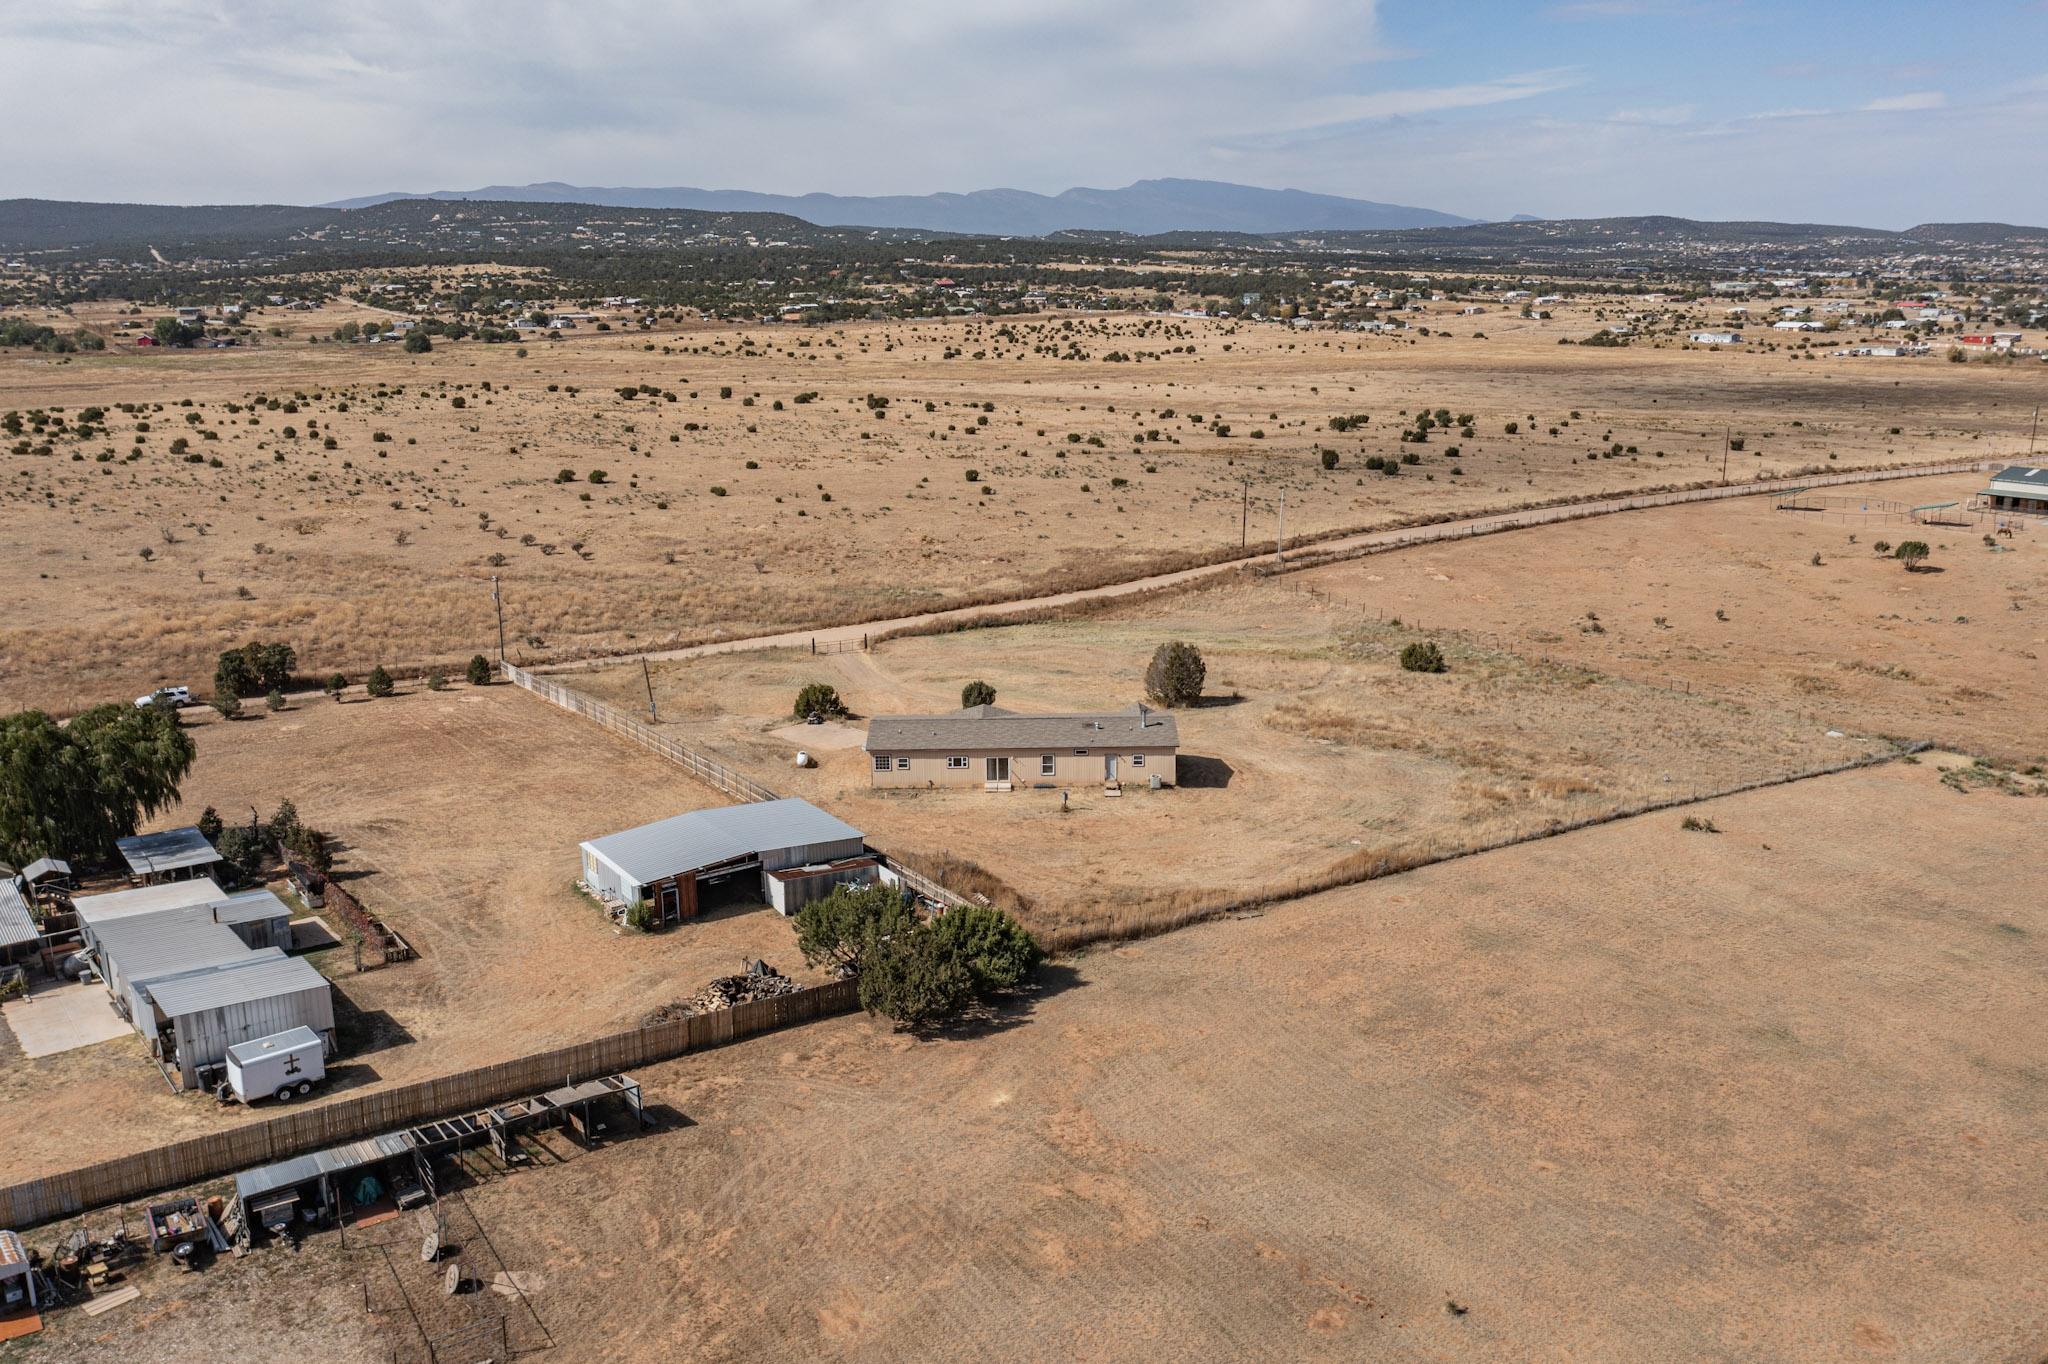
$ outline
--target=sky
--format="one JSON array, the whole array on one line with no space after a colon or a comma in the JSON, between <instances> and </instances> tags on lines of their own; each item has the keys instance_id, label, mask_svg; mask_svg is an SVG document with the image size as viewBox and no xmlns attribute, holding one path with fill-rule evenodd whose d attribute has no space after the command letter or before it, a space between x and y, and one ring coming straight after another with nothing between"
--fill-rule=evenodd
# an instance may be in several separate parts
<instances>
[{"instance_id":1,"label":"sky","mask_svg":"<svg viewBox=\"0 0 2048 1364\"><path fill-rule=\"evenodd\" d=\"M1338 194L1486 218L1652 214L1904 227L1921 221L2048 221L2048 0L1178 0L436 0L244 3L228 0L0 0L9 114L0 131L0 196L181 203L317 203L364 194L538 182L874 194L1013 188L1049 193L1172 175Z\"/></svg>"}]
</instances>

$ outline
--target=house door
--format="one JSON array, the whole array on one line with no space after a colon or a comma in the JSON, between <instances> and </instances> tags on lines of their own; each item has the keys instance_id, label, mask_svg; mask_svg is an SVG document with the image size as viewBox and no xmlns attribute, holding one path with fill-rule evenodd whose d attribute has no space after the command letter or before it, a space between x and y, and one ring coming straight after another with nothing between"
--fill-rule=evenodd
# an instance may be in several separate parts
<instances>
[{"instance_id":1,"label":"house door","mask_svg":"<svg viewBox=\"0 0 2048 1364\"><path fill-rule=\"evenodd\" d=\"M1118 755L1109 754L1104 756L1105 774L1105 781L1112 782L1117 781L1119 760Z\"/></svg>"},{"instance_id":2,"label":"house door","mask_svg":"<svg viewBox=\"0 0 2048 1364\"><path fill-rule=\"evenodd\" d=\"M680 921L680 896L677 886L671 883L662 887L659 894L659 922L664 925L672 924Z\"/></svg>"},{"instance_id":3,"label":"house door","mask_svg":"<svg viewBox=\"0 0 2048 1364\"><path fill-rule=\"evenodd\" d=\"M985 759L986 780L991 783L1008 782L1010 778L1010 758L1005 757L989 757Z\"/></svg>"}]
</instances>

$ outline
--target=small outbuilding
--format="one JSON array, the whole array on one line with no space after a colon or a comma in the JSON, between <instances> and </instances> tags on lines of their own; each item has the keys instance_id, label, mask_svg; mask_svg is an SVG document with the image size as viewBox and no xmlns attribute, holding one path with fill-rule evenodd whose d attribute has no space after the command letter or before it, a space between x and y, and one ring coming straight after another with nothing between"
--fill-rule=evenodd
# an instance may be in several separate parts
<instances>
[{"instance_id":1,"label":"small outbuilding","mask_svg":"<svg viewBox=\"0 0 2048 1364\"><path fill-rule=\"evenodd\" d=\"M1983 505L1992 510L2011 511L2037 515L2048 514L2048 467L2017 465L2006 468L1993 477L1989 485L1980 496Z\"/></svg>"},{"instance_id":2,"label":"small outbuilding","mask_svg":"<svg viewBox=\"0 0 2048 1364\"><path fill-rule=\"evenodd\" d=\"M131 878L140 884L214 876L224 860L197 827L188 827L117 839L117 849L130 868Z\"/></svg>"},{"instance_id":3,"label":"small outbuilding","mask_svg":"<svg viewBox=\"0 0 2048 1364\"><path fill-rule=\"evenodd\" d=\"M795 868L822 867L866 858L864 834L838 818L801 799L781 799L691 812L582 843L583 883L604 901L626 908L648 902L656 924L672 924L697 917L711 898L746 893L781 908L789 897L768 885L771 874Z\"/></svg>"},{"instance_id":4,"label":"small outbuilding","mask_svg":"<svg viewBox=\"0 0 2048 1364\"><path fill-rule=\"evenodd\" d=\"M25 886L31 893L47 888L54 889L65 889L74 885L72 869L67 861L53 857L46 857L35 860L22 870L21 876Z\"/></svg>"},{"instance_id":5,"label":"small outbuilding","mask_svg":"<svg viewBox=\"0 0 2048 1364\"><path fill-rule=\"evenodd\" d=\"M40 932L27 900L12 880L0 880L0 964L6 964L34 953L40 942Z\"/></svg>"}]
</instances>

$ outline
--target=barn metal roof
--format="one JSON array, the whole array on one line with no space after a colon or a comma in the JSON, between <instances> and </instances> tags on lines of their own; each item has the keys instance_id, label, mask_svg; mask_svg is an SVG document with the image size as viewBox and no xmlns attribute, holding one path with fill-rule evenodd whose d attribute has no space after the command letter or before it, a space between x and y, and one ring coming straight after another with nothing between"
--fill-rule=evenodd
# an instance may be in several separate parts
<instances>
[{"instance_id":1,"label":"barn metal roof","mask_svg":"<svg viewBox=\"0 0 2048 1364\"><path fill-rule=\"evenodd\" d=\"M864 839L862 832L806 801L790 798L700 810L584 842L581 847L592 851L636 881L643 883L756 853L804 845Z\"/></svg>"},{"instance_id":2,"label":"barn metal roof","mask_svg":"<svg viewBox=\"0 0 2048 1364\"><path fill-rule=\"evenodd\" d=\"M244 1201L313 1181L323 1174L345 1173L396 1156L407 1156L413 1148L402 1133L388 1133L296 1157L239 1173L235 1177L237 1196Z\"/></svg>"},{"instance_id":3,"label":"barn metal roof","mask_svg":"<svg viewBox=\"0 0 2048 1364\"><path fill-rule=\"evenodd\" d=\"M1991 489L2020 490L2022 495L2038 497L2048 496L2048 466L2011 465L1992 477Z\"/></svg>"},{"instance_id":4,"label":"barn metal roof","mask_svg":"<svg viewBox=\"0 0 2048 1364\"><path fill-rule=\"evenodd\" d=\"M101 949L124 981L135 984L234 962L249 956L251 951L232 928L216 922L207 906L192 906L171 911L127 917L94 926Z\"/></svg>"},{"instance_id":5,"label":"barn metal roof","mask_svg":"<svg viewBox=\"0 0 2048 1364\"><path fill-rule=\"evenodd\" d=\"M50 874L56 874L68 877L72 872L70 865L64 860L45 856L33 862L22 871L22 875L28 882L33 883Z\"/></svg>"},{"instance_id":6,"label":"barn metal roof","mask_svg":"<svg viewBox=\"0 0 2048 1364\"><path fill-rule=\"evenodd\" d=\"M987 749L1040 749L1051 751L1071 748L1114 749L1137 747L1178 747L1177 724L1172 714L1137 704L1121 711L1044 715L1022 715L992 706L981 706L937 716L875 716L870 722L865 748L871 753L962 752Z\"/></svg>"},{"instance_id":7,"label":"barn metal roof","mask_svg":"<svg viewBox=\"0 0 2048 1364\"><path fill-rule=\"evenodd\" d=\"M186 827L117 839L117 847L132 870L139 876L213 864L223 859L196 827Z\"/></svg>"},{"instance_id":8,"label":"barn metal roof","mask_svg":"<svg viewBox=\"0 0 2048 1364\"><path fill-rule=\"evenodd\" d=\"M0 947L9 947L36 940L40 935L26 901L12 882L0 880Z\"/></svg>"},{"instance_id":9,"label":"barn metal roof","mask_svg":"<svg viewBox=\"0 0 2048 1364\"><path fill-rule=\"evenodd\" d=\"M328 979L303 959L268 954L279 950L274 948L249 955L248 960L167 980L153 981L147 985L148 994L163 1016L177 1017L315 989L327 989Z\"/></svg>"},{"instance_id":10,"label":"barn metal roof","mask_svg":"<svg viewBox=\"0 0 2048 1364\"><path fill-rule=\"evenodd\" d=\"M167 882L120 891L75 897L73 905L82 922L98 927L114 920L207 904L228 899L227 894L210 877Z\"/></svg>"}]
</instances>

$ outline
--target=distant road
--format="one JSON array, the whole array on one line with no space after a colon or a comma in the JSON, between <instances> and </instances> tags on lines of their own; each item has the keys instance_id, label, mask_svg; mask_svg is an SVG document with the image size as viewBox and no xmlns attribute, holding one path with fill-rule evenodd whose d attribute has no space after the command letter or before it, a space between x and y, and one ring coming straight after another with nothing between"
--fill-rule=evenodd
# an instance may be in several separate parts
<instances>
[{"instance_id":1,"label":"distant road","mask_svg":"<svg viewBox=\"0 0 2048 1364\"><path fill-rule=\"evenodd\" d=\"M2004 461L1967 461L1750 482L1656 494L1623 494L1562 506L1487 514L1419 527L1365 532L1303 545L1282 560L1265 551L1213 564L1126 580L1093 588L938 610L904 617L710 642L692 646L532 666L531 673L589 671L633 659L664 661L727 653L785 648L842 650L861 646L877 635L942 623L989 620L1096 599L1109 599L1236 573L1247 567L1307 567L1368 554L1626 512L1808 488L1846 485L1970 472L2001 465Z\"/></svg>"}]
</instances>

